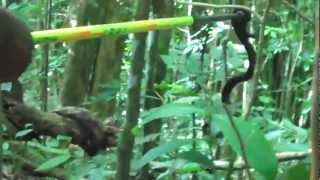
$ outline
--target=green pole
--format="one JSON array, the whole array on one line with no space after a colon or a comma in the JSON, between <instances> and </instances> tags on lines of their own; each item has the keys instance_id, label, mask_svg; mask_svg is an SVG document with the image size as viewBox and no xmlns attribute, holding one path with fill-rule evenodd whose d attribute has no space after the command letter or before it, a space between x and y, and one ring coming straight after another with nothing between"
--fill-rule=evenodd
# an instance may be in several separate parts
<instances>
[{"instance_id":1,"label":"green pole","mask_svg":"<svg viewBox=\"0 0 320 180\"><path fill-rule=\"evenodd\" d=\"M176 28L174 27L189 26L194 23L194 18L190 16L182 16L184 17L167 18L163 18L137 21L108 24L97 25L68 28L56 29L52 30L36 31L31 33L34 43L41 43L58 42L78 40L85 39L97 38L109 35L113 36L118 35L122 35L132 33L145 32L147 31Z\"/></svg>"}]
</instances>

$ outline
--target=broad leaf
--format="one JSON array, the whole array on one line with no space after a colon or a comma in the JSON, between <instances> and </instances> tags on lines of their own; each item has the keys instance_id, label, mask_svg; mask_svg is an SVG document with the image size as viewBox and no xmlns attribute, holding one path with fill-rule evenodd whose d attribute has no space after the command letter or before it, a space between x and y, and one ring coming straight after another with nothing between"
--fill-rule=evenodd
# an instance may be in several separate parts
<instances>
[{"instance_id":1,"label":"broad leaf","mask_svg":"<svg viewBox=\"0 0 320 180\"><path fill-rule=\"evenodd\" d=\"M192 140L174 140L160 145L150 150L139 160L138 160L134 163L134 167L135 169L139 169L142 168L142 167L155 159L160 156L171 152L184 145L188 145L192 143L194 141Z\"/></svg>"},{"instance_id":2,"label":"broad leaf","mask_svg":"<svg viewBox=\"0 0 320 180\"><path fill-rule=\"evenodd\" d=\"M28 145L33 148L36 148L46 153L51 153L56 154L65 155L69 154L69 150L67 149L62 149L56 148L45 146L41 144L32 142L28 142Z\"/></svg>"},{"instance_id":3,"label":"broad leaf","mask_svg":"<svg viewBox=\"0 0 320 180\"><path fill-rule=\"evenodd\" d=\"M50 159L39 166L35 171L41 172L50 170L63 164L71 158L71 155L69 154L65 154L67 155L63 155L55 157L51 159Z\"/></svg>"},{"instance_id":4,"label":"broad leaf","mask_svg":"<svg viewBox=\"0 0 320 180\"><path fill-rule=\"evenodd\" d=\"M310 166L304 163L300 163L294 166L289 168L284 174L281 179L284 180L307 180L309 179L310 167Z\"/></svg>"},{"instance_id":5,"label":"broad leaf","mask_svg":"<svg viewBox=\"0 0 320 180\"><path fill-rule=\"evenodd\" d=\"M166 104L161 106L142 113L141 115L142 121L141 125L151 122L153 120L161 118L165 118L175 116L184 116L189 115L193 113L203 114L204 112L204 110L203 109L193 105L187 104L180 104L176 103L178 104Z\"/></svg>"},{"instance_id":6,"label":"broad leaf","mask_svg":"<svg viewBox=\"0 0 320 180\"><path fill-rule=\"evenodd\" d=\"M255 169L263 175L268 179L272 180L276 178L278 164L277 159L273 150L271 146L264 136L262 132L255 126L248 122L241 119L235 119L238 128L245 146L246 153L248 160L250 166ZM221 130L225 136L225 137L235 151L240 155L242 154L240 146L239 141L227 117L221 114L216 114L218 115L213 115L214 122Z\"/></svg>"},{"instance_id":7,"label":"broad leaf","mask_svg":"<svg viewBox=\"0 0 320 180\"><path fill-rule=\"evenodd\" d=\"M15 137L18 138L24 137L29 134L33 132L33 129L25 129L17 132Z\"/></svg>"},{"instance_id":8,"label":"broad leaf","mask_svg":"<svg viewBox=\"0 0 320 180\"><path fill-rule=\"evenodd\" d=\"M198 163L188 163L183 166L178 168L177 169L177 173L183 174L194 173L200 172L204 170L203 169Z\"/></svg>"},{"instance_id":9,"label":"broad leaf","mask_svg":"<svg viewBox=\"0 0 320 180\"><path fill-rule=\"evenodd\" d=\"M193 150L191 150L189 151L183 152L179 154L178 153L178 158L184 159L192 162L195 162L202 165L203 166L208 167L212 167L213 164L211 160L206 156L197 151Z\"/></svg>"}]
</instances>

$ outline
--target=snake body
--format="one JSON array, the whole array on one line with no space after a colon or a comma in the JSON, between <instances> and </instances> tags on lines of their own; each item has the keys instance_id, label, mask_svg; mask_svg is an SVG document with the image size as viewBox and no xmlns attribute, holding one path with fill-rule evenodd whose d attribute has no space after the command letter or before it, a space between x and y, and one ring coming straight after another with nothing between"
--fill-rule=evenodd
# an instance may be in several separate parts
<instances>
[{"instance_id":1,"label":"snake body","mask_svg":"<svg viewBox=\"0 0 320 180\"><path fill-rule=\"evenodd\" d=\"M247 25L251 18L250 12L247 11L242 9L236 9L235 12L238 16L237 17L232 19L231 23L238 38L241 43L245 48L247 53L249 62L249 66L246 72L242 74L232 77L228 80L227 81L223 88L222 93L222 102L225 103L230 103L230 95L233 88L238 84L248 80L252 78L254 73L256 54L254 49L252 45L250 44L249 39L251 36L249 32L247 30Z\"/></svg>"}]
</instances>

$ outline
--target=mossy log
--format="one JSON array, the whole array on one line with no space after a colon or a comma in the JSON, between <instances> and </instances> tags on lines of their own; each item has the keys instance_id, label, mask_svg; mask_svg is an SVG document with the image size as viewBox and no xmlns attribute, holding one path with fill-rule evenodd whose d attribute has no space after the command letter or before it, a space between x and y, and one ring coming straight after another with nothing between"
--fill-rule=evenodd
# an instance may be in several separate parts
<instances>
[{"instance_id":1,"label":"mossy log","mask_svg":"<svg viewBox=\"0 0 320 180\"><path fill-rule=\"evenodd\" d=\"M72 137L72 143L80 146L90 155L95 155L99 151L116 145L116 135L118 128L114 124L110 123L104 125L86 109L78 107L64 107L51 112L43 112L8 98L3 98L3 110L6 117L14 126L17 130L21 130L25 128L26 124L32 124L33 132L30 138L34 138L43 135L54 137L58 135L66 135Z\"/></svg>"}]
</instances>

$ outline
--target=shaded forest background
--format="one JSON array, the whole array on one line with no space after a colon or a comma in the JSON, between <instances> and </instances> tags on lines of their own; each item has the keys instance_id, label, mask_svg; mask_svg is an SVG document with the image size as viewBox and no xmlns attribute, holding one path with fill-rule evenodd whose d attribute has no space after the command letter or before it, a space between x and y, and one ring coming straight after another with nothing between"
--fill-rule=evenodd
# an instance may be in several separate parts
<instances>
[{"instance_id":1,"label":"shaded forest background","mask_svg":"<svg viewBox=\"0 0 320 180\"><path fill-rule=\"evenodd\" d=\"M252 20L248 27L255 37L251 39L257 53L254 77L249 81L237 86L231 96L231 104L226 108L221 102L221 90L227 79L237 74L244 72L248 65L246 52L235 35L229 22L215 22L209 25L184 27L169 30L109 37L80 41L35 45L32 63L20 79L23 89L23 100L25 104L41 111L49 112L61 107L70 106L86 108L104 124L111 122L117 127L117 147L104 149L94 156L88 156L80 147L70 145L71 139L66 136L48 137L44 136L30 141L22 145L14 140L33 132L30 123L12 139L3 141L3 176L19 178L41 176L62 179L213 179L279 179L298 180L309 179L311 161L310 156L310 118L312 93L311 89L313 68L315 57L315 8L316 4L314 0L298 1L292 0L270 1L237 0L235 4L249 7L252 12ZM29 26L33 30L51 29L167 17L220 15L233 13L233 9L228 6L203 6L192 1L150 0L100 0L10 1L2 1L2 6L6 6ZM204 0L200 2L217 5L232 5L228 0ZM230 122L235 122L242 138L242 143L239 139ZM246 163L253 169L248 169Z\"/></svg>"}]
</instances>

